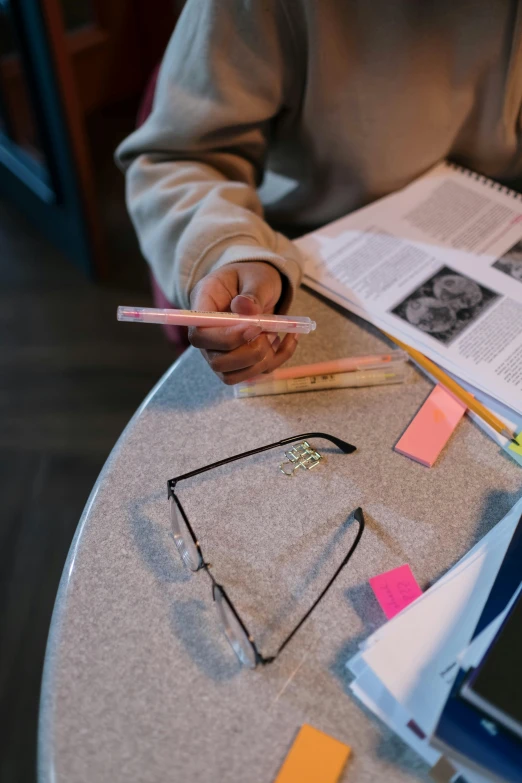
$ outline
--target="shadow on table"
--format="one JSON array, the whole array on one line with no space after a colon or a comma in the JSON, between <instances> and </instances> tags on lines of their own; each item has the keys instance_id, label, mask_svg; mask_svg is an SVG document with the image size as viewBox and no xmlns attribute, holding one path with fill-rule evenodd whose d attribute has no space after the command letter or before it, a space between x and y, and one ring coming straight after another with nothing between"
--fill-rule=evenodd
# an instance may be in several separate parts
<instances>
[{"instance_id":1,"label":"shadow on table","mask_svg":"<svg viewBox=\"0 0 522 783\"><path fill-rule=\"evenodd\" d=\"M147 401L146 410L179 411L193 412L213 407L216 403L226 399L233 399L233 389L222 382L207 365L201 354L193 349L188 351L184 354L156 393Z\"/></svg>"},{"instance_id":2,"label":"shadow on table","mask_svg":"<svg viewBox=\"0 0 522 783\"><path fill-rule=\"evenodd\" d=\"M190 575L180 558L175 545L172 532L169 525L162 525L157 522L148 514L146 509L150 505L162 502L165 507L165 516L167 520L167 507L165 501L165 492L157 492L143 498L139 501L129 504L128 511L132 536L137 550L142 561L159 582L172 583L185 582L190 579Z\"/></svg>"},{"instance_id":3,"label":"shadow on table","mask_svg":"<svg viewBox=\"0 0 522 783\"><path fill-rule=\"evenodd\" d=\"M359 651L361 643L383 623L384 617L372 593L370 586L365 583L349 589L346 594L365 625L364 631L356 636L347 640L340 648L329 668L342 684L344 691L354 699L349 687L355 676L346 667L346 662ZM371 711L355 699L358 706L366 716L380 727L383 736L375 752L382 758L399 766L410 773L413 765L422 779L428 779L426 772L427 765L397 737L375 717ZM482 513L468 547L471 548L500 521L511 508L521 495L521 491L514 492L494 491L485 496ZM440 644L440 649L446 649L447 641L454 637L460 618L456 618L454 625L447 630L445 637ZM463 553L453 559L447 568L438 575L434 582L445 574L461 557ZM427 665L425 673L429 676L434 676L431 667ZM422 679L424 673L422 669L417 678Z\"/></svg>"},{"instance_id":4,"label":"shadow on table","mask_svg":"<svg viewBox=\"0 0 522 783\"><path fill-rule=\"evenodd\" d=\"M477 523L475 530L470 539L468 549L453 558L447 568L440 572L433 580L430 584L433 584L447 572L451 568L497 524L510 510L514 505L522 496L522 485L521 488L514 492L510 492L495 490L487 494L484 499L483 507L483 511ZM428 583L426 590L430 585Z\"/></svg>"},{"instance_id":5,"label":"shadow on table","mask_svg":"<svg viewBox=\"0 0 522 783\"><path fill-rule=\"evenodd\" d=\"M376 756L392 764L407 775L407 779L416 778L420 781L429 780L428 774L428 765L396 735L386 726L363 704L354 696L349 687L355 676L346 668L346 663L359 649L360 644L367 638L367 633L363 632L355 637L349 640L342 646L331 665L330 670L342 684L345 694L353 701L364 716L378 728L379 734L374 750ZM382 624L382 612L377 605L381 616L379 621L375 618L376 627Z\"/></svg>"},{"instance_id":6,"label":"shadow on table","mask_svg":"<svg viewBox=\"0 0 522 783\"><path fill-rule=\"evenodd\" d=\"M189 656L203 673L214 681L221 682L229 680L241 672L241 667L232 650L225 648L226 641L216 639L218 620L211 608L202 601L195 599L178 600L173 604L170 614L170 623L173 632L182 644Z\"/></svg>"},{"instance_id":7,"label":"shadow on table","mask_svg":"<svg viewBox=\"0 0 522 783\"><path fill-rule=\"evenodd\" d=\"M429 780L427 764L396 735L386 726L363 704L354 696L349 687L355 676L346 668L346 663L359 649L360 644L366 639L368 634L364 631L355 637L349 640L341 647L332 664L330 670L341 682L345 693L356 705L363 715L379 729L379 736L374 749L376 756L395 765L410 778L415 777L420 781ZM382 626L382 621L377 623ZM383 616L381 611L381 621Z\"/></svg>"},{"instance_id":8,"label":"shadow on table","mask_svg":"<svg viewBox=\"0 0 522 783\"><path fill-rule=\"evenodd\" d=\"M408 746L393 732L381 723L373 716L375 721L381 726L382 734L375 748L375 753L378 758L382 759L400 769L406 775L405 780L410 779L414 779L428 783L432 783L433 779L429 774L429 765L413 750Z\"/></svg>"},{"instance_id":9,"label":"shadow on table","mask_svg":"<svg viewBox=\"0 0 522 783\"><path fill-rule=\"evenodd\" d=\"M336 677L341 680L346 690L353 678L346 666L346 662L359 651L360 644L381 626L386 620L381 610L368 582L364 582L348 589L345 594L365 626L363 632L345 642L336 656L331 668ZM493 491L486 496L482 515L477 524L473 538L469 543L469 550L488 533L505 515L513 506L522 493L522 489L516 492ZM452 559L447 568L440 572L431 584L433 584L455 565L466 553L462 553ZM368 527L371 520L366 513Z\"/></svg>"},{"instance_id":10,"label":"shadow on table","mask_svg":"<svg viewBox=\"0 0 522 783\"><path fill-rule=\"evenodd\" d=\"M293 625L308 610L340 563L340 558L334 559L334 554L350 530L351 534L343 549L348 553L357 532L357 528L352 512L340 526L329 530L327 526L318 525L315 542L310 536L304 537L301 544L293 544L292 549L293 555L299 555L300 549L321 548L318 554L302 575L285 602L268 622L265 631L266 636L285 630L290 631L285 625L292 619ZM325 533L322 527L327 527L327 537L325 541ZM309 590L314 584L316 585L314 593ZM281 564L282 569L288 568L288 564ZM296 608L301 605L300 612L296 614ZM349 569L351 563L347 562L345 568ZM306 596L306 603L302 600Z\"/></svg>"},{"instance_id":11,"label":"shadow on table","mask_svg":"<svg viewBox=\"0 0 522 783\"><path fill-rule=\"evenodd\" d=\"M170 609L170 626L173 633L178 638L190 657L205 674L215 681L225 681L239 673L240 667L232 651L224 648L226 644L216 640L216 630L219 622L210 609L211 598L209 590L209 606L197 599L177 600ZM183 583L189 581L193 576L183 563L176 548L170 526L160 524L147 513L147 508L165 499L165 493L156 492L143 498L138 502L129 505L130 526L135 546L143 563L160 583Z\"/></svg>"}]
</instances>

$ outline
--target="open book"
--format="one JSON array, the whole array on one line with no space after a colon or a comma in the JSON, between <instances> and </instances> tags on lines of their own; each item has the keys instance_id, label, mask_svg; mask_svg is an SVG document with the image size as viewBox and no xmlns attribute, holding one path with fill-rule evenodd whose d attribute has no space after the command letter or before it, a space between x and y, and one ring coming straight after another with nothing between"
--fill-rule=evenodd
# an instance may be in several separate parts
<instances>
[{"instance_id":1,"label":"open book","mask_svg":"<svg viewBox=\"0 0 522 783\"><path fill-rule=\"evenodd\" d=\"M458 378L522 416L522 196L486 178L451 164L442 163L405 188L299 239L296 243L307 258L304 280L305 284L420 351Z\"/></svg>"}]
</instances>

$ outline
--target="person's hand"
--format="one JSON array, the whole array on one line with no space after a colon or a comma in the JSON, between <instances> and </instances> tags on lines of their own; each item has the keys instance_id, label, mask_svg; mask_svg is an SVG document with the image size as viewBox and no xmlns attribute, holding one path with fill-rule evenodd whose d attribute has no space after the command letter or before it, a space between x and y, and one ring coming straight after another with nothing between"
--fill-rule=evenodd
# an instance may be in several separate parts
<instances>
[{"instance_id":1,"label":"person's hand","mask_svg":"<svg viewBox=\"0 0 522 783\"><path fill-rule=\"evenodd\" d=\"M224 382L231 385L261 374L271 372L291 357L297 344L298 335L288 334L281 340L272 333L263 333L258 325L238 325L233 324L220 327L194 327L189 329L189 339L192 345L200 349L211 367ZM249 262L231 263L202 278L191 292L191 309L202 311L232 312L247 315L253 315L272 312L281 295L282 281L278 270L268 262Z\"/></svg>"}]
</instances>

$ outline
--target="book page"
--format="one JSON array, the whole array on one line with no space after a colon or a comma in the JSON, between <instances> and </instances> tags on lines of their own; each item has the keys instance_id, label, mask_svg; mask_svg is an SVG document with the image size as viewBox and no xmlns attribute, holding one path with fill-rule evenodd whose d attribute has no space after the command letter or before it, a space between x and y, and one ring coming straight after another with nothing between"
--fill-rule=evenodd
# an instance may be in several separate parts
<instances>
[{"instance_id":1,"label":"book page","mask_svg":"<svg viewBox=\"0 0 522 783\"><path fill-rule=\"evenodd\" d=\"M487 181L482 181L443 164L409 187L338 221L326 230L308 236L296 242L308 255L304 282L421 351L438 363L522 413L522 202Z\"/></svg>"}]
</instances>

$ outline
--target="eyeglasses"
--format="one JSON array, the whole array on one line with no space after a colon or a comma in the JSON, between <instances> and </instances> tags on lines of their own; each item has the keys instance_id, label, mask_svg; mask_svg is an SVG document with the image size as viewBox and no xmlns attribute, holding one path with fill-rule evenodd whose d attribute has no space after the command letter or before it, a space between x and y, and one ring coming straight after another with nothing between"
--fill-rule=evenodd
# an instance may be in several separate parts
<instances>
[{"instance_id":1,"label":"eyeglasses","mask_svg":"<svg viewBox=\"0 0 522 783\"><path fill-rule=\"evenodd\" d=\"M328 440L346 454L354 453L356 447L336 437L323 433L307 433L292 437L227 458L179 476L168 481L168 495L172 529L176 546L185 565L193 572L204 569L211 580L213 598L226 636L241 664L253 669L259 664L266 665L274 661L290 641L327 592L341 571L345 567L360 541L365 525L362 509L358 507L353 514L358 524L358 533L349 551L319 596L272 656L264 657L259 651L245 624L222 585L218 584L210 570L210 564L204 560L200 544L177 495L175 489L178 482L241 459L294 442L316 438Z\"/></svg>"}]
</instances>

